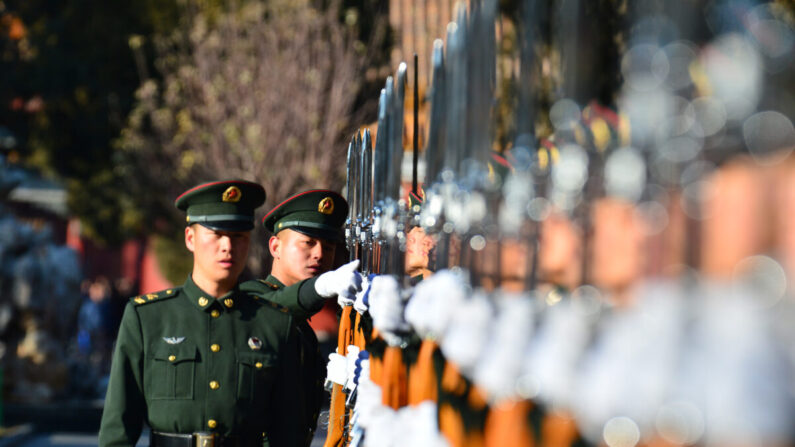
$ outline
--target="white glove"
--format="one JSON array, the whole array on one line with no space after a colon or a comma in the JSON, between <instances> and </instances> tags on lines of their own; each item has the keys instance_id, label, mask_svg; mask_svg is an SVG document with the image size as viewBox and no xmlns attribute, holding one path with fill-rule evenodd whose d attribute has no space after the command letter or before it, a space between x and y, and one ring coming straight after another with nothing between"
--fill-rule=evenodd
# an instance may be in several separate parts
<instances>
[{"instance_id":1,"label":"white glove","mask_svg":"<svg viewBox=\"0 0 795 447\"><path fill-rule=\"evenodd\" d=\"M534 320L533 301L528 295L499 295L496 301L498 312L496 320L493 325L487 346L482 357L475 367L472 379L487 392L490 401L497 402L507 398L515 397L517 393L517 383L532 334Z\"/></svg>"},{"instance_id":2,"label":"white glove","mask_svg":"<svg viewBox=\"0 0 795 447\"><path fill-rule=\"evenodd\" d=\"M480 360L489 336L494 314L494 310L489 298L481 291L476 291L469 299L462 302L458 308L454 310L450 323L440 342L441 351L447 359L456 364L464 375L471 379L473 369Z\"/></svg>"},{"instance_id":3,"label":"white glove","mask_svg":"<svg viewBox=\"0 0 795 447\"><path fill-rule=\"evenodd\" d=\"M341 306L349 305L353 304L356 292L361 291L362 278L360 273L356 270L359 264L359 260L354 260L342 266L335 270L324 273L319 276L315 282L315 290L321 297L328 298L336 296Z\"/></svg>"},{"instance_id":4,"label":"white glove","mask_svg":"<svg viewBox=\"0 0 795 447\"><path fill-rule=\"evenodd\" d=\"M349 391L353 390L355 387L354 381L355 363L358 357L360 349L358 346L353 345L349 345L347 349L346 360L346 369L347 375L345 383L344 388Z\"/></svg>"},{"instance_id":5,"label":"white glove","mask_svg":"<svg viewBox=\"0 0 795 447\"><path fill-rule=\"evenodd\" d=\"M355 301L353 305L355 310L360 314L364 314L368 310L369 306L368 299L369 298L368 293L370 289L371 282L370 278L374 278L376 276L371 274L369 278L364 276L362 283L362 287L360 291L356 293Z\"/></svg>"},{"instance_id":6,"label":"white glove","mask_svg":"<svg viewBox=\"0 0 795 447\"><path fill-rule=\"evenodd\" d=\"M326 380L340 385L344 385L347 379L347 358L337 353L331 353L329 356L329 361L327 365L327 376Z\"/></svg>"},{"instance_id":7,"label":"white glove","mask_svg":"<svg viewBox=\"0 0 795 447\"><path fill-rule=\"evenodd\" d=\"M365 374L364 370L359 379L356 402L354 408L355 413L359 415L358 422L363 428L368 428L371 420L378 412L387 407L383 406L382 401L382 392L381 388L369 379L369 371ZM369 370L369 364L366 368Z\"/></svg>"},{"instance_id":8,"label":"white glove","mask_svg":"<svg viewBox=\"0 0 795 447\"><path fill-rule=\"evenodd\" d=\"M400 289L397 281L394 277L387 275L374 277L370 287L369 298L370 307L369 312L373 319L373 324L381 333L387 343L391 345L399 344L399 339L395 334L400 331L405 331L409 329L409 324L403 319L403 301L400 295Z\"/></svg>"},{"instance_id":9,"label":"white glove","mask_svg":"<svg viewBox=\"0 0 795 447\"><path fill-rule=\"evenodd\" d=\"M402 444L398 442L401 434L401 427L398 426L398 413L391 408L382 405L374 411L374 413L368 417L369 421L366 430L364 442L365 447L395 447Z\"/></svg>"},{"instance_id":10,"label":"white glove","mask_svg":"<svg viewBox=\"0 0 795 447\"><path fill-rule=\"evenodd\" d=\"M421 282L415 287L413 295L406 306L405 313L405 318L422 338L438 339L443 334L450 321L450 317L454 310L459 308L468 294L466 278L462 275L448 270L441 270L433 275L428 279Z\"/></svg>"},{"instance_id":11,"label":"white glove","mask_svg":"<svg viewBox=\"0 0 795 447\"><path fill-rule=\"evenodd\" d=\"M402 445L418 447L448 447L449 444L440 432L438 427L437 408L436 403L431 401L425 401L417 405L404 407L399 410L399 426L403 429L401 437Z\"/></svg>"}]
</instances>

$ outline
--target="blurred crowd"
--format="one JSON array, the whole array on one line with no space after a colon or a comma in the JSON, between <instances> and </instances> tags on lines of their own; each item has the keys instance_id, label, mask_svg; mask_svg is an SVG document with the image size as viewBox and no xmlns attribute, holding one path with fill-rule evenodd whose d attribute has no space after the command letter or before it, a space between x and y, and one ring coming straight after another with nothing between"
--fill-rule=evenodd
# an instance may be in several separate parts
<instances>
[{"instance_id":1,"label":"blurred crowd","mask_svg":"<svg viewBox=\"0 0 795 447\"><path fill-rule=\"evenodd\" d=\"M91 399L104 397L104 381L109 369L112 344L124 304L132 293L131 284L125 280L112 281L104 277L84 279L81 259L73 249L57 242L48 224L41 219L34 221L18 218L11 207L0 200L0 363L2 367L3 401L14 403L40 403L60 399L82 398ZM0 163L0 180L5 198L19 179L14 179L14 169Z\"/></svg>"}]
</instances>

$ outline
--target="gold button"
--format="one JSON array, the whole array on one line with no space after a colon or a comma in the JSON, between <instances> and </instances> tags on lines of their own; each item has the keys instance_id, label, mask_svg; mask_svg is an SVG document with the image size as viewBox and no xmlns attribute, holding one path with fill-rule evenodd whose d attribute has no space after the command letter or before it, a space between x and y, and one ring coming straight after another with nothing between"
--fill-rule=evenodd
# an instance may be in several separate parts
<instances>
[{"instance_id":1,"label":"gold button","mask_svg":"<svg viewBox=\"0 0 795 447\"><path fill-rule=\"evenodd\" d=\"M255 365L255 366L257 369L261 369L263 365L261 362L257 362Z\"/></svg>"},{"instance_id":2,"label":"gold button","mask_svg":"<svg viewBox=\"0 0 795 447\"><path fill-rule=\"evenodd\" d=\"M220 384L216 381L214 380L210 382L209 385L212 390L217 390L220 386Z\"/></svg>"},{"instance_id":3,"label":"gold button","mask_svg":"<svg viewBox=\"0 0 795 447\"><path fill-rule=\"evenodd\" d=\"M229 308L231 308L232 307L234 303L233 299L229 298L228 298L224 300L224 304Z\"/></svg>"},{"instance_id":4,"label":"gold button","mask_svg":"<svg viewBox=\"0 0 795 447\"><path fill-rule=\"evenodd\" d=\"M166 293L168 294L171 294L172 292L172 290L170 289L169 290L168 289Z\"/></svg>"},{"instance_id":5,"label":"gold button","mask_svg":"<svg viewBox=\"0 0 795 447\"><path fill-rule=\"evenodd\" d=\"M220 350L220 345L216 344L212 344L210 347L211 351L214 352L219 352Z\"/></svg>"},{"instance_id":6,"label":"gold button","mask_svg":"<svg viewBox=\"0 0 795 447\"><path fill-rule=\"evenodd\" d=\"M217 421L213 419L209 419L207 423L208 427L211 428L216 428L217 426Z\"/></svg>"},{"instance_id":7,"label":"gold button","mask_svg":"<svg viewBox=\"0 0 795 447\"><path fill-rule=\"evenodd\" d=\"M170 355L168 358L168 359L170 362L174 362L176 360L176 356L174 355Z\"/></svg>"},{"instance_id":8,"label":"gold button","mask_svg":"<svg viewBox=\"0 0 795 447\"><path fill-rule=\"evenodd\" d=\"M208 303L208 299L204 297L200 297L198 300L198 304L203 307L207 305Z\"/></svg>"},{"instance_id":9,"label":"gold button","mask_svg":"<svg viewBox=\"0 0 795 447\"><path fill-rule=\"evenodd\" d=\"M220 312L216 309L215 309L211 311L211 316L214 318L218 318L220 316Z\"/></svg>"}]
</instances>

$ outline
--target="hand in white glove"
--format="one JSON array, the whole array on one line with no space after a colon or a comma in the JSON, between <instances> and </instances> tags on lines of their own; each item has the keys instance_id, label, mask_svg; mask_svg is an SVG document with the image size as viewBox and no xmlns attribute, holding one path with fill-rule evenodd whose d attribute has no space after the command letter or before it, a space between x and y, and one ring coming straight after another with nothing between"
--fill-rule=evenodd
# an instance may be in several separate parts
<instances>
[{"instance_id":1,"label":"hand in white glove","mask_svg":"<svg viewBox=\"0 0 795 447\"><path fill-rule=\"evenodd\" d=\"M368 416L368 420L364 442L364 447L395 447L401 445L401 427L398 426L398 412L390 408L383 405L373 410L373 414Z\"/></svg>"},{"instance_id":2,"label":"hand in white glove","mask_svg":"<svg viewBox=\"0 0 795 447\"><path fill-rule=\"evenodd\" d=\"M468 280L461 274L448 270L441 270L417 285L412 296L406 306L405 313L405 318L422 338L439 339L444 333L449 323L452 313L461 306L461 304L471 292L467 288Z\"/></svg>"},{"instance_id":3,"label":"hand in white glove","mask_svg":"<svg viewBox=\"0 0 795 447\"><path fill-rule=\"evenodd\" d=\"M321 297L330 298L337 296L341 305L352 305L354 301L355 295L361 289L362 279L361 274L356 270L359 264L359 260L355 260L342 266L335 270L324 273L319 276L315 282L315 290Z\"/></svg>"},{"instance_id":4,"label":"hand in white glove","mask_svg":"<svg viewBox=\"0 0 795 447\"><path fill-rule=\"evenodd\" d=\"M359 382L357 388L357 397L354 410L359 416L358 422L362 427L367 428L372 417L382 410L388 408L382 405L382 392L381 388L370 380L369 373L369 359L366 364L363 364L363 370L366 366L367 371L362 371L359 378Z\"/></svg>"},{"instance_id":5,"label":"hand in white glove","mask_svg":"<svg viewBox=\"0 0 795 447\"><path fill-rule=\"evenodd\" d=\"M382 275L374 278L370 287L369 298L369 302L370 306L369 311L373 319L373 325L379 330L386 341L391 345L399 342L399 338L390 336L398 332L408 330L409 326L403 318L403 301L400 294L400 289L399 285L394 277L387 275Z\"/></svg>"},{"instance_id":6,"label":"hand in white glove","mask_svg":"<svg viewBox=\"0 0 795 447\"><path fill-rule=\"evenodd\" d=\"M464 375L470 378L473 370L481 358L493 323L494 310L489 298L481 291L475 291L469 299L462 302L453 312L449 325L440 340L440 347L442 352L448 360L456 364Z\"/></svg>"},{"instance_id":7,"label":"hand in white glove","mask_svg":"<svg viewBox=\"0 0 795 447\"><path fill-rule=\"evenodd\" d=\"M503 295L496 296L497 315L489 335L487 344L483 354L474 369L472 380L486 391L488 399L492 402L498 402L507 398L513 398L517 392L517 383L532 335L534 317L533 302L529 295Z\"/></svg>"},{"instance_id":8,"label":"hand in white glove","mask_svg":"<svg viewBox=\"0 0 795 447\"><path fill-rule=\"evenodd\" d=\"M344 385L347 379L347 358L337 353L331 353L329 356L329 361L327 365L327 375L326 382L330 381L337 384Z\"/></svg>"},{"instance_id":9,"label":"hand in white glove","mask_svg":"<svg viewBox=\"0 0 795 447\"><path fill-rule=\"evenodd\" d=\"M429 401L425 401L416 405L401 408L398 412L399 426L401 429L400 445L423 447L449 447L449 444L439 430L438 426L437 407L435 402Z\"/></svg>"}]
</instances>

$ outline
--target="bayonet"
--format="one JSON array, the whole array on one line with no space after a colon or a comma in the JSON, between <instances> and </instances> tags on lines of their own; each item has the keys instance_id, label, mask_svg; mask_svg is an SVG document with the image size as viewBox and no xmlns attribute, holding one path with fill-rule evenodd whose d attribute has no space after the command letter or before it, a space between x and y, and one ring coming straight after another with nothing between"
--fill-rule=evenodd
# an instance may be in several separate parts
<instances>
[{"instance_id":1,"label":"bayonet","mask_svg":"<svg viewBox=\"0 0 795 447\"><path fill-rule=\"evenodd\" d=\"M349 260L355 260L357 255L356 214L357 207L356 186L358 182L358 177L357 173L358 169L358 158L357 149L354 136L348 146L347 162L346 197L349 207L349 212L345 224L345 234L347 247L349 251Z\"/></svg>"},{"instance_id":2,"label":"bayonet","mask_svg":"<svg viewBox=\"0 0 795 447\"><path fill-rule=\"evenodd\" d=\"M427 142L425 149L425 185L430 185L438 181L443 161L445 142L446 112L445 86L444 45L440 39L436 39L433 44L432 59L432 82L430 95L431 109Z\"/></svg>"},{"instance_id":3,"label":"bayonet","mask_svg":"<svg viewBox=\"0 0 795 447\"><path fill-rule=\"evenodd\" d=\"M419 111L419 99L418 76L418 57L417 53L414 53L414 60L413 111L413 136L412 140L413 146L412 171L412 193L417 196L419 196L418 183L418 169L419 147L418 137L419 135L419 119L418 115Z\"/></svg>"},{"instance_id":4,"label":"bayonet","mask_svg":"<svg viewBox=\"0 0 795 447\"><path fill-rule=\"evenodd\" d=\"M362 251L362 272L366 275L372 272L372 235L373 185L373 160L371 134L369 129L365 129L363 134L361 143L360 170L360 188L359 201L360 203L359 214L362 227L361 228L360 242Z\"/></svg>"}]
</instances>

